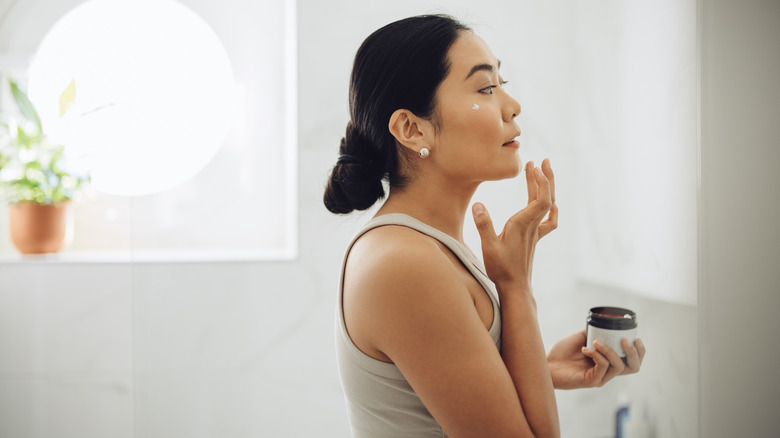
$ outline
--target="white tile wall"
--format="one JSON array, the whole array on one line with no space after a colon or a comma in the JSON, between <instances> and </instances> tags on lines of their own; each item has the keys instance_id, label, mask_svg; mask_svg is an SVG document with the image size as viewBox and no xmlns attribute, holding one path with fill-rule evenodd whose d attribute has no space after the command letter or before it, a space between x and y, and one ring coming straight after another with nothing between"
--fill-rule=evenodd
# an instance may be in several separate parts
<instances>
[{"instance_id":1,"label":"white tile wall","mask_svg":"<svg viewBox=\"0 0 780 438\"><path fill-rule=\"evenodd\" d=\"M15 264L0 266L0 437L93 437L104 436L133 437L132 314L131 270L129 266L50 265L44 266Z\"/></svg>"}]
</instances>

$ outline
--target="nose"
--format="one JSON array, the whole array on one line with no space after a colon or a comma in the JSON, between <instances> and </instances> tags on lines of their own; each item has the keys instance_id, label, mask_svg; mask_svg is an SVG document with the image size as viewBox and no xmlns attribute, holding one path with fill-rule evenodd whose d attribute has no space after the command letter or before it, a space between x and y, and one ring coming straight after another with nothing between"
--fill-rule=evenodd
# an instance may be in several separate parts
<instances>
[{"instance_id":1,"label":"nose","mask_svg":"<svg viewBox=\"0 0 780 438\"><path fill-rule=\"evenodd\" d=\"M505 102L503 108L503 117L505 122L510 122L520 114L521 110L521 106L517 100L507 93L504 93L505 97Z\"/></svg>"}]
</instances>

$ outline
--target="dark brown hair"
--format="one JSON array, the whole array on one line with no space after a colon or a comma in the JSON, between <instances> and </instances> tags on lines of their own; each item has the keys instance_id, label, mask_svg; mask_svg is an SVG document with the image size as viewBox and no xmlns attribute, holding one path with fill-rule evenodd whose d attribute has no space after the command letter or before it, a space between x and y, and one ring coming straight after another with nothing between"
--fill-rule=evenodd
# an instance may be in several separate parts
<instances>
[{"instance_id":1,"label":"dark brown hair","mask_svg":"<svg viewBox=\"0 0 780 438\"><path fill-rule=\"evenodd\" d=\"M341 214L369 208L385 195L382 181L387 179L391 187L402 187L405 182L399 170L399 152L397 143L388 128L390 117L397 109L407 109L419 117L430 119L436 106L436 91L449 72L448 51L461 31L471 29L447 15L424 15L404 19L384 26L369 36L358 49L352 69L349 96L350 120L339 148L339 158L332 170L324 195L324 204L330 212Z\"/></svg>"}]
</instances>

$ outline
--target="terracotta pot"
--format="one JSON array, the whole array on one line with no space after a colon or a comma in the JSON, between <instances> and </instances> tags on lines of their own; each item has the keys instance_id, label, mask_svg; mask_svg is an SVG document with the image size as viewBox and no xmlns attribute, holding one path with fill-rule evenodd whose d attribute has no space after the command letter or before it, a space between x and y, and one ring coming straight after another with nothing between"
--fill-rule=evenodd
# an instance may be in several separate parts
<instances>
[{"instance_id":1,"label":"terracotta pot","mask_svg":"<svg viewBox=\"0 0 780 438\"><path fill-rule=\"evenodd\" d=\"M73 233L73 223L70 211L70 204L66 202L50 205L45 205L29 202L21 202L21 203L9 205L9 223L12 242L22 254L33 254L56 253L69 244Z\"/></svg>"}]
</instances>

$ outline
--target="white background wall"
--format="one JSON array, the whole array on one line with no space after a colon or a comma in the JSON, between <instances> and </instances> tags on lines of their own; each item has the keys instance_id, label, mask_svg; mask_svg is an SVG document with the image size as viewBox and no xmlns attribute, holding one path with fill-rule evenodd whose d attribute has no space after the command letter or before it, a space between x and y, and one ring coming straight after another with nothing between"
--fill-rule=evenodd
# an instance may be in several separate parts
<instances>
[{"instance_id":1,"label":"white background wall","mask_svg":"<svg viewBox=\"0 0 780 438\"><path fill-rule=\"evenodd\" d=\"M412 14L447 11L475 25L503 61L502 71L512 92L522 104L523 157L537 160L550 155L556 168L562 219L560 229L542 243L537 260L536 288L546 345L582 327L588 307L607 303L632 307L640 316L640 334L649 349L642 374L615 380L604 388L557 393L564 437L612 437L614 412L621 397L631 401L632 419L644 425L649 437L729 436L727 424L745 426L746 417L757 431L769 432L777 423L739 388L740 379L722 383L721 375L736 376L744 358L757 349L739 345L742 332L720 318L726 308L749 310L728 298L735 283L720 282L724 277L747 280L753 299L765 309L777 308L766 266L754 265L755 271L708 258L698 300L704 300L702 321L689 299L672 302L580 281L579 246L583 241L581 228L580 178L614 169L581 168L577 122L581 105L600 103L577 92L588 85L570 77L585 65L570 55L578 40L588 36L583 16L600 16L579 2L480 2L452 1L445 11L430 2L298 1L300 258L292 262L264 263L120 264L77 264L19 262L0 265L0 437L152 437L347 436L348 427L333 355L333 322L336 285L343 247L367 216L334 217L321 206L322 188L347 118L346 97L351 60L362 39L384 23ZM478 195L497 217L505 217L524 202L522 183L512 180L483 187ZM716 215L743 219L717 202L721 181L703 179L702 195L715 210L704 210L704 238L715 239L736 222L711 222ZM706 27L743 9L705 1L706 11L703 47L719 47L717 26ZM702 176L719 169L735 141L719 140L713 160L703 163ZM705 98L734 85L734 77L710 77L710 87L703 90L704 108L712 108ZM759 240L746 240L741 256L749 261L756 246L765 261L778 254ZM752 141L760 166L777 162L777 155ZM747 15L742 20L777 23L776 8L763 4L769 14ZM705 72L717 70L729 61L712 57L702 64ZM766 239L769 222L758 222L750 239ZM703 130L704 152L721 132ZM737 355L731 356L712 336L728 338ZM751 389L771 388L758 375L750 380ZM729 256L729 249L710 245L707 254ZM771 362L755 361L750 365L769 374ZM695 5L689 2L677 7L688 18ZM770 187L778 187L767 169L760 173ZM703 330L702 362L700 375L698 330ZM759 391L759 401L777 401L776 397ZM736 396L734 404L716 402L724 395ZM658 8L673 8L682 2L664 2ZM764 345L772 344L769 330L765 332ZM763 146L777 137L759 137ZM768 127L760 123L751 128L762 132ZM704 122L714 115L703 110ZM698 422L701 392L702 420ZM729 112L729 121L741 119Z\"/></svg>"}]
</instances>

